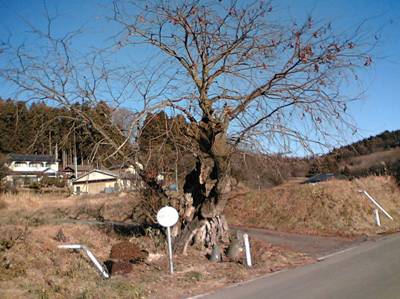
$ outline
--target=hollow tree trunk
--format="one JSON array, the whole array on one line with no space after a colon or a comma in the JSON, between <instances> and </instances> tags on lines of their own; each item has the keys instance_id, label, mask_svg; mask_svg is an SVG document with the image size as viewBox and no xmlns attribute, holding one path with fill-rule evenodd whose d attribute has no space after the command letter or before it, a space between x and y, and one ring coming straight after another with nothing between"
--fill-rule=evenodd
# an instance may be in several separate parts
<instances>
[{"instance_id":1,"label":"hollow tree trunk","mask_svg":"<svg viewBox=\"0 0 400 299\"><path fill-rule=\"evenodd\" d=\"M229 146L226 140L226 127L221 127L221 123L217 130L214 124L203 123L199 141L200 150L198 154L195 169L186 177L184 187L184 196L180 199L179 207L183 216L181 225L175 230L176 238L174 244L175 251L185 253L189 245L196 244L209 248L214 244L228 241L229 240L227 223L223 214L228 198L228 194L231 190L231 180L229 174L230 151Z\"/></svg>"}]
</instances>

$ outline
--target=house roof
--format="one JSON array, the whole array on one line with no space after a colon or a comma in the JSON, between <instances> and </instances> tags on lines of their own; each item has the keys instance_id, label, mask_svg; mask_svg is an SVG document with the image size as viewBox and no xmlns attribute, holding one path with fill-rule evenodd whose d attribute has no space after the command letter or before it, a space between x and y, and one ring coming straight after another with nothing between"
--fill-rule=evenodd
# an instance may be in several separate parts
<instances>
[{"instance_id":1,"label":"house roof","mask_svg":"<svg viewBox=\"0 0 400 299\"><path fill-rule=\"evenodd\" d=\"M31 155L19 154L11 153L13 154L9 154L9 159L13 161L20 162L56 162L54 156L50 155Z\"/></svg>"},{"instance_id":2,"label":"house roof","mask_svg":"<svg viewBox=\"0 0 400 299\"><path fill-rule=\"evenodd\" d=\"M118 178L118 174L114 173L110 171L97 169L94 169L90 171L79 176L75 179L74 178L73 183L78 181L86 176L89 176L90 174L95 172L110 176L114 178ZM96 179L97 182L100 179Z\"/></svg>"},{"instance_id":3,"label":"house roof","mask_svg":"<svg viewBox=\"0 0 400 299\"><path fill-rule=\"evenodd\" d=\"M93 166L89 165L77 165L77 168L78 172L87 171L89 171L93 169ZM75 166L73 165L68 165L61 171L64 172L74 172Z\"/></svg>"}]
</instances>

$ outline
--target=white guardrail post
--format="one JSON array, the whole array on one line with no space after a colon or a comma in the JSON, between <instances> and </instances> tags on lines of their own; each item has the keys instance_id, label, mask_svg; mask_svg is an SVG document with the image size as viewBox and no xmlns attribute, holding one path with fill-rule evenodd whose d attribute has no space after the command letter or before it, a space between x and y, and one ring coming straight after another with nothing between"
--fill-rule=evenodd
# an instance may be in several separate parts
<instances>
[{"instance_id":1,"label":"white guardrail post","mask_svg":"<svg viewBox=\"0 0 400 299\"><path fill-rule=\"evenodd\" d=\"M360 193L364 193L376 207L384 213L389 219L393 220L393 217L384 209L383 208L373 197L372 199L372 196L368 194L368 192L364 190L359 190Z\"/></svg>"},{"instance_id":2,"label":"white guardrail post","mask_svg":"<svg viewBox=\"0 0 400 299\"><path fill-rule=\"evenodd\" d=\"M85 245L77 244L66 244L64 245L59 245L58 248L63 249L70 249L83 250L95 266L100 272L103 276L103 277L108 279L110 276L106 268L101 265L94 255Z\"/></svg>"},{"instance_id":3,"label":"white guardrail post","mask_svg":"<svg viewBox=\"0 0 400 299\"><path fill-rule=\"evenodd\" d=\"M245 247L246 261L248 267L251 267L252 265L251 255L250 248L249 237L247 233L243 234L244 243Z\"/></svg>"},{"instance_id":4,"label":"white guardrail post","mask_svg":"<svg viewBox=\"0 0 400 299\"><path fill-rule=\"evenodd\" d=\"M379 213L378 209L374 209L376 221L376 223L379 227L381 226Z\"/></svg>"}]
</instances>

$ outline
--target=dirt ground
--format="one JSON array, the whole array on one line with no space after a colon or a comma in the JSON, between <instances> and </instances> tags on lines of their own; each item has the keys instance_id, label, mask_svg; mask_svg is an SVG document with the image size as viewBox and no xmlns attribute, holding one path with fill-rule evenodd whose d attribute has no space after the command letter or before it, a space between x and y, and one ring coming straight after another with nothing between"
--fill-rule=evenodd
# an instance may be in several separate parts
<instances>
[{"instance_id":1,"label":"dirt ground","mask_svg":"<svg viewBox=\"0 0 400 299\"><path fill-rule=\"evenodd\" d=\"M228 221L250 235L254 267L247 268L242 257L239 262L232 262L225 259L219 263L210 262L206 256L207 252L191 248L186 256L174 256L175 274L169 275L164 234L157 227L137 225L141 216L135 208L141 201L137 197L125 195L115 196L107 195L91 197L63 197L59 195L35 194L1 195L0 200L0 298L183 298L192 296L283 269L311 263L321 256L363 241L366 237L400 230L400 190L391 177L373 177L354 181L334 181L313 185L303 185L292 183L266 190L239 192L233 195L227 210ZM71 250L59 249L57 245L76 243L86 245L103 262L111 266L114 274L108 279L103 279L83 253ZM373 216L373 208L368 200L359 193L357 189L365 189L379 201L393 217L393 222L381 217L382 227L376 227ZM122 246L114 246L123 242L132 244L125 253ZM131 258L134 253L139 258Z\"/></svg>"},{"instance_id":2,"label":"dirt ground","mask_svg":"<svg viewBox=\"0 0 400 299\"><path fill-rule=\"evenodd\" d=\"M315 260L304 254L254 238L251 239L253 262L254 266L250 268L245 267L242 259L238 262L225 261L218 263L209 262L205 253L192 247L187 256L174 256L175 273L171 276L168 272L165 237L158 229L148 227L141 230L123 230L114 225L110 226L88 225L105 219L113 221L131 221L129 218L134 200L128 197L106 197L81 199L22 194L0 198L0 298L184 298L246 280L264 274L313 262ZM112 275L110 279L103 279L95 269L84 253L72 250L58 249L59 244L84 244L103 262L119 256L130 258L128 252L118 252L122 248L115 247L113 255L111 251L112 246L122 242L128 242L135 244L129 252L146 253L142 258L130 266L132 272ZM82 223L63 223L68 217Z\"/></svg>"}]
</instances>

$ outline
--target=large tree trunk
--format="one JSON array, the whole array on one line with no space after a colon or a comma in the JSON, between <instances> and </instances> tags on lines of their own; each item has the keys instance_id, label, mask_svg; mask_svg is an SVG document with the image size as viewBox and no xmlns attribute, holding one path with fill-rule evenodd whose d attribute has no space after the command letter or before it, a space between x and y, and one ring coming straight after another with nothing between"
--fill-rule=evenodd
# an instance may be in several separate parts
<instances>
[{"instance_id":1,"label":"large tree trunk","mask_svg":"<svg viewBox=\"0 0 400 299\"><path fill-rule=\"evenodd\" d=\"M210 249L215 244L228 241L229 240L227 223L223 214L228 198L228 194L231 190L231 179L229 173L230 149L226 139L226 127L221 125L216 129L215 124L201 122L201 131L199 140L200 150L196 158L196 165L192 172L186 176L184 187L184 193L178 205L183 218L180 226L176 226L174 232L176 236L174 247L175 251L185 253L189 245L196 244Z\"/></svg>"}]
</instances>

